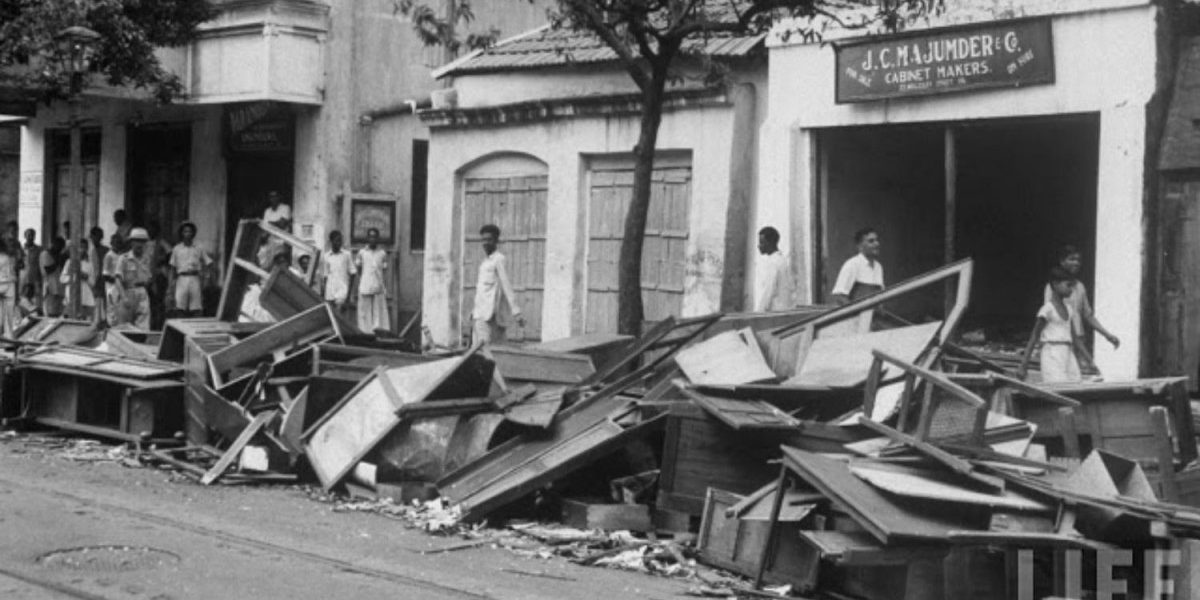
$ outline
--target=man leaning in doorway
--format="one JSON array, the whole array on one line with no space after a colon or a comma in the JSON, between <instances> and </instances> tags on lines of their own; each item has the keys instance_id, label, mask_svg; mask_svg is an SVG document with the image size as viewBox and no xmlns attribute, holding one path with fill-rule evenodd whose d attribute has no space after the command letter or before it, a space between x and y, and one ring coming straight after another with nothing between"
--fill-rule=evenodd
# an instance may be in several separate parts
<instances>
[{"instance_id":1,"label":"man leaning in doorway","mask_svg":"<svg viewBox=\"0 0 1200 600\"><path fill-rule=\"evenodd\" d=\"M489 344L502 344L505 340L507 326L511 317L522 328L525 323L507 272L505 256L497 250L501 233L500 229L494 224L486 224L480 230L485 257L479 265L473 311L472 348Z\"/></svg>"},{"instance_id":2,"label":"man leaning in doorway","mask_svg":"<svg viewBox=\"0 0 1200 600\"><path fill-rule=\"evenodd\" d=\"M149 233L144 228L136 227L131 229L128 240L132 248L118 258L114 275L117 282L120 295L120 301L129 320L137 329L146 330L150 329L150 299L147 288L151 281L153 274L148 263L144 258L149 240Z\"/></svg>"},{"instance_id":3,"label":"man leaning in doorway","mask_svg":"<svg viewBox=\"0 0 1200 600\"><path fill-rule=\"evenodd\" d=\"M782 311L791 308L792 281L788 259L779 249L780 234L774 227L766 226L758 232L758 249L761 255L755 272L755 291L754 312Z\"/></svg>"},{"instance_id":4,"label":"man leaning in doorway","mask_svg":"<svg viewBox=\"0 0 1200 600\"><path fill-rule=\"evenodd\" d=\"M263 221L268 224L285 231L291 231L292 217L291 208L288 204L284 203L282 194L278 191L272 190L267 195L269 207L264 211L263 217Z\"/></svg>"},{"instance_id":5,"label":"man leaning in doorway","mask_svg":"<svg viewBox=\"0 0 1200 600\"><path fill-rule=\"evenodd\" d=\"M878 292L884 289L884 279L883 268L879 260L880 248L880 238L875 228L867 227L856 232L854 238L858 250L857 254L846 261L840 271L832 292L833 301L840 306ZM864 333L870 331L874 311L865 311L859 315L858 331Z\"/></svg>"}]
</instances>

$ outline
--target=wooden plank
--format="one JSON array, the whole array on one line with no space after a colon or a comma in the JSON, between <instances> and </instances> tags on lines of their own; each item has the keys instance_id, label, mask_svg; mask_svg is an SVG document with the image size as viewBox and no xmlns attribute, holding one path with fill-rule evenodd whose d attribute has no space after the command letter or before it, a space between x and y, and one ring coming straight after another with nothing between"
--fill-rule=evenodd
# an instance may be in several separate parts
<instances>
[{"instance_id":1,"label":"wooden plank","mask_svg":"<svg viewBox=\"0 0 1200 600\"><path fill-rule=\"evenodd\" d=\"M899 496L908 497L929 501L967 504L1021 511L1042 512L1051 512L1054 507L1023 494L1011 491L995 494L975 491L948 480L935 472L880 463L853 462L850 469L855 475L881 490Z\"/></svg>"},{"instance_id":2,"label":"wooden plank","mask_svg":"<svg viewBox=\"0 0 1200 600\"><path fill-rule=\"evenodd\" d=\"M598 366L596 371L592 376L581 382L581 386L589 386L601 383L619 374L625 369L630 366L652 345L668 335L676 325L675 318L667 318L657 324L635 341L629 344L628 349L619 355L616 361L610 364Z\"/></svg>"},{"instance_id":3,"label":"wooden plank","mask_svg":"<svg viewBox=\"0 0 1200 600\"><path fill-rule=\"evenodd\" d=\"M879 350L910 363L916 363L929 346L941 327L943 322L937 321L931 323L848 336L820 337L814 340L807 353L804 363L796 366L796 374L784 384L818 385L832 387L855 387L864 384L875 357L871 352ZM893 365L885 364L881 377L885 379L895 377L899 369Z\"/></svg>"},{"instance_id":4,"label":"wooden plank","mask_svg":"<svg viewBox=\"0 0 1200 600\"><path fill-rule=\"evenodd\" d=\"M291 318L268 327L235 344L208 356L213 378L218 386L224 385L224 376L234 368L250 365L265 358L269 358L273 353L299 345L317 338L326 337L334 333L333 320L328 305L321 305L305 311Z\"/></svg>"},{"instance_id":5,"label":"wooden plank","mask_svg":"<svg viewBox=\"0 0 1200 600\"><path fill-rule=\"evenodd\" d=\"M970 462L961 459L933 445L864 417L859 417L859 424L887 437L894 441L914 449L949 468L953 472L989 489L1001 492L1004 488L1003 481L976 472Z\"/></svg>"},{"instance_id":6,"label":"wooden plank","mask_svg":"<svg viewBox=\"0 0 1200 600\"><path fill-rule=\"evenodd\" d=\"M544 429L550 426L564 402L564 394L565 388L555 388L538 393L508 407L504 411L505 419L516 424Z\"/></svg>"},{"instance_id":7,"label":"wooden plank","mask_svg":"<svg viewBox=\"0 0 1200 600\"><path fill-rule=\"evenodd\" d=\"M465 399L433 400L404 404L396 411L397 416L403 420L460 415L470 415L495 410L495 403L487 398L471 398Z\"/></svg>"},{"instance_id":8,"label":"wooden plank","mask_svg":"<svg viewBox=\"0 0 1200 600\"><path fill-rule=\"evenodd\" d=\"M284 321L314 307L323 305L324 301L319 293L293 274L285 266L276 266L263 285L258 301L262 308L278 321ZM362 334L356 325L334 312L335 323L339 337Z\"/></svg>"},{"instance_id":9,"label":"wooden plank","mask_svg":"<svg viewBox=\"0 0 1200 600\"><path fill-rule=\"evenodd\" d=\"M1158 453L1157 457L1159 486L1161 492L1159 496L1165 501L1178 504L1180 500L1180 493L1175 474L1175 462L1173 444L1170 435L1170 428L1168 412L1165 407L1155 406L1149 408L1150 417L1154 427L1154 436L1157 443Z\"/></svg>"},{"instance_id":10,"label":"wooden plank","mask_svg":"<svg viewBox=\"0 0 1200 600\"><path fill-rule=\"evenodd\" d=\"M902 540L936 542L942 542L951 531L971 529L973 525L986 527L986 523L974 524L966 517L957 518L946 511L931 510L918 512L909 506L893 502L890 498L853 475L848 465L816 454L785 446L782 449L786 467L847 511L850 516L886 546Z\"/></svg>"},{"instance_id":11,"label":"wooden plank","mask_svg":"<svg viewBox=\"0 0 1200 600\"><path fill-rule=\"evenodd\" d=\"M610 362L627 346L634 340L633 336L611 333L587 333L580 335L558 339L527 346L528 349L552 352L559 352L585 355L592 359L593 365L604 365Z\"/></svg>"},{"instance_id":12,"label":"wooden plank","mask_svg":"<svg viewBox=\"0 0 1200 600\"><path fill-rule=\"evenodd\" d=\"M724 332L679 351L673 358L691 382L698 384L722 384L733 385L777 380L776 374L767 364L752 330L748 329Z\"/></svg>"},{"instance_id":13,"label":"wooden plank","mask_svg":"<svg viewBox=\"0 0 1200 600\"><path fill-rule=\"evenodd\" d=\"M269 410L259 413L222 455L218 460L200 479L201 485L208 486L220 478L238 456L243 449L262 428L276 416L277 411Z\"/></svg>"},{"instance_id":14,"label":"wooden plank","mask_svg":"<svg viewBox=\"0 0 1200 600\"><path fill-rule=\"evenodd\" d=\"M739 431L768 430L773 429L796 430L801 424L799 420L788 415L772 405L762 401L752 400L737 400L718 398L701 394L681 382L676 382L677 387L693 402L735 430Z\"/></svg>"},{"instance_id":15,"label":"wooden plank","mask_svg":"<svg viewBox=\"0 0 1200 600\"><path fill-rule=\"evenodd\" d=\"M303 453L303 443L302 438L308 401L309 388L305 387L292 401L286 410L279 428L280 438L292 454L297 454Z\"/></svg>"},{"instance_id":16,"label":"wooden plank","mask_svg":"<svg viewBox=\"0 0 1200 600\"><path fill-rule=\"evenodd\" d=\"M487 352L496 363L496 367L506 380L547 382L552 383L579 384L595 373L595 369L590 358L586 355L565 353L506 346L488 347Z\"/></svg>"},{"instance_id":17,"label":"wooden plank","mask_svg":"<svg viewBox=\"0 0 1200 600\"><path fill-rule=\"evenodd\" d=\"M579 499L563 498L562 503L562 523L567 526L587 530L598 529L608 531L627 530L637 532L653 531L649 507L641 504L619 504L600 502L593 499Z\"/></svg>"},{"instance_id":18,"label":"wooden plank","mask_svg":"<svg viewBox=\"0 0 1200 600\"><path fill-rule=\"evenodd\" d=\"M947 541L954 544L981 546L990 545L1025 548L1044 547L1050 547L1060 549L1076 549L1097 551L1117 549L1114 545L1088 539L1081 536L1074 536L1056 533L1024 532L962 531L952 531L947 534Z\"/></svg>"}]
</instances>

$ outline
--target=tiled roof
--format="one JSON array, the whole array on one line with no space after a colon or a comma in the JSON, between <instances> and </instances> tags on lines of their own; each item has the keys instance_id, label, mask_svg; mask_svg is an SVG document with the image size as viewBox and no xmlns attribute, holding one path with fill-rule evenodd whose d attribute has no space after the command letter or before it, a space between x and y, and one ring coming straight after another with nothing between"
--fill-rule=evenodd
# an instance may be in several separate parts
<instances>
[{"instance_id":1,"label":"tiled roof","mask_svg":"<svg viewBox=\"0 0 1200 600\"><path fill-rule=\"evenodd\" d=\"M554 29L547 25L540 28L498 43L490 48L469 54L434 72L434 76L439 78L454 74L520 70L572 64L590 64L617 61L617 54L597 37L590 33L566 29ZM723 35L696 40L694 50L711 56L728 58L746 56L763 47L764 35L741 36Z\"/></svg>"}]
</instances>

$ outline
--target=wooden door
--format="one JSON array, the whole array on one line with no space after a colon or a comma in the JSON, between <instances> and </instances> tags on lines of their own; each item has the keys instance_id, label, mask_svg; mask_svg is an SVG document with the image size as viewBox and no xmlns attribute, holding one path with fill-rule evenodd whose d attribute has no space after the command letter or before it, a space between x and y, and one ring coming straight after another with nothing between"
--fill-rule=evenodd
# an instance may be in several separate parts
<instances>
[{"instance_id":1,"label":"wooden door","mask_svg":"<svg viewBox=\"0 0 1200 600\"><path fill-rule=\"evenodd\" d=\"M642 259L641 285L645 320L652 322L680 315L682 307L691 182L691 167L658 168L654 172ZM585 333L617 331L618 289L618 263L625 219L632 196L633 169L592 171L589 204L589 231L587 255L587 291L584 324Z\"/></svg>"},{"instance_id":2,"label":"wooden door","mask_svg":"<svg viewBox=\"0 0 1200 600\"><path fill-rule=\"evenodd\" d=\"M497 225L501 231L499 251L506 256L509 276L526 322L525 328L511 325L506 335L511 342L540 341L543 298L546 243L547 175L465 179L463 204L464 225L460 322L463 335L469 334L479 265L484 256L481 246L480 227L489 223Z\"/></svg>"},{"instance_id":3,"label":"wooden door","mask_svg":"<svg viewBox=\"0 0 1200 600\"><path fill-rule=\"evenodd\" d=\"M173 124L129 130L128 179L127 207L135 224L145 226L157 225L165 239L175 242L178 226L189 219L191 136L190 124ZM203 231L206 224L199 224Z\"/></svg>"},{"instance_id":4,"label":"wooden door","mask_svg":"<svg viewBox=\"0 0 1200 600\"><path fill-rule=\"evenodd\" d=\"M49 230L56 236L64 236L63 221L70 221L78 215L78 205L72 204L71 193L71 166L67 164L58 164L55 170L55 199L54 212ZM98 182L99 168L98 164L85 164L81 165L83 172L83 197L85 205L88 209L88 219L95 221L98 216L92 213L98 202ZM48 245L50 239L49 235L43 234L43 244ZM73 232L73 237L79 238L80 232Z\"/></svg>"},{"instance_id":5,"label":"wooden door","mask_svg":"<svg viewBox=\"0 0 1200 600\"><path fill-rule=\"evenodd\" d=\"M1158 269L1157 344L1155 369L1159 375L1186 375L1191 377L1191 389L1197 389L1197 377L1200 366L1200 181L1172 181L1164 183L1160 211L1156 225L1158 242L1161 246Z\"/></svg>"}]
</instances>

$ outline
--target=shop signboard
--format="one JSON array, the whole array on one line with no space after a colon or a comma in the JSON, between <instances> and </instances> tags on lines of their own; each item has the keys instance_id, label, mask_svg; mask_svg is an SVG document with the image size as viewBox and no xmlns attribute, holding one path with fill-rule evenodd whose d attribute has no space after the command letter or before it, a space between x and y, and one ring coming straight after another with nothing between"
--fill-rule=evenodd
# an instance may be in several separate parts
<instances>
[{"instance_id":1,"label":"shop signboard","mask_svg":"<svg viewBox=\"0 0 1200 600\"><path fill-rule=\"evenodd\" d=\"M1047 18L993 23L986 25L900 35L836 46L836 102L841 103L861 102L992 88L1054 83L1055 77L1051 24Z\"/></svg>"},{"instance_id":2,"label":"shop signboard","mask_svg":"<svg viewBox=\"0 0 1200 600\"><path fill-rule=\"evenodd\" d=\"M226 138L230 152L242 154L278 153L290 152L293 148L295 123L294 115L286 104L271 102L253 102L226 106L225 117Z\"/></svg>"}]
</instances>

